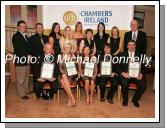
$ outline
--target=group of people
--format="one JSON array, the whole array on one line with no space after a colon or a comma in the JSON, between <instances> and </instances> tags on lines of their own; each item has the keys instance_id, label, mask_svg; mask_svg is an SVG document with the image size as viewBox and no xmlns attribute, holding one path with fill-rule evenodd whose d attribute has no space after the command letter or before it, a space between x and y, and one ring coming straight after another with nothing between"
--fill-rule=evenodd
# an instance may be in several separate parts
<instances>
[{"instance_id":1,"label":"group of people","mask_svg":"<svg viewBox=\"0 0 167 130\"><path fill-rule=\"evenodd\" d=\"M113 96L117 89L119 83L120 84L123 96L123 100L122 105L127 107L128 103L128 96L129 84L132 82L137 85L137 89L132 99L132 101L135 107L139 107L139 101L146 88L145 74L144 69L144 65L141 65L141 70L139 76L136 78L131 78L128 73L128 63L122 63L116 64L112 63L112 72L111 76L99 76L100 70L100 63L95 63L94 71L93 72L93 76L89 77L84 75L85 63L77 63L76 66L79 75L68 76L66 67L65 62L59 63L55 62L60 54L62 58L67 56L72 57L78 55L85 57L91 57L100 55L100 61L104 60L104 55L109 54L113 56L113 57L118 56L118 57L122 56L127 57L132 56L132 57L136 56L140 57L141 54L146 54L147 44L146 33L138 30L138 23L136 20L132 20L130 24L131 28L131 31L125 33L124 38L125 39L121 39L118 27L114 26L111 30L111 36L105 32L105 23L100 22L97 27L97 32L94 36L92 29L86 29L84 35L83 31L83 27L81 22L77 22L75 26L75 31L73 32L70 26L66 26L62 35L59 23L53 23L49 36L43 34L43 27L42 23L38 23L35 25L36 33L28 38L26 34L26 21L20 20L17 24L18 30L13 36L12 40L14 49L14 54L19 57L31 57L33 56L38 57L38 62L31 64L32 68L33 76L33 88L37 98L44 97L46 98L43 93L43 88L46 83L50 84L49 96L48 98L52 99L54 95L57 91L61 84L64 89L68 97L67 107L72 107L76 105L76 101L71 91L70 84L72 82L75 80L80 80L83 82L86 94L86 104L92 104L94 91L96 86L99 85L100 91L100 101L103 102L107 99L109 103L113 104ZM28 63L22 63L16 60L15 62L16 68L17 84L17 88L19 96L23 99L28 99L28 86L30 67ZM54 69L53 77L48 79L41 78L41 71L42 63L45 62L45 55L53 55L54 60L51 61L55 64ZM105 96L106 83L111 82L111 87L106 97ZM109 57L105 59L109 61Z\"/></svg>"}]
</instances>

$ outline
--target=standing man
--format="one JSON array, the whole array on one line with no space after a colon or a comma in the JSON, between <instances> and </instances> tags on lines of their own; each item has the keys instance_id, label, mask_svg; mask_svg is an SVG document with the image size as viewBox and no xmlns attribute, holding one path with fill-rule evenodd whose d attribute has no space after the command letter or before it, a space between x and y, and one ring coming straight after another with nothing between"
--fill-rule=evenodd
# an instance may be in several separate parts
<instances>
[{"instance_id":1,"label":"standing man","mask_svg":"<svg viewBox=\"0 0 167 130\"><path fill-rule=\"evenodd\" d=\"M127 51L127 45L130 40L134 40L136 44L136 52L140 54L146 54L147 46L147 38L146 33L139 30L138 29L139 24L138 24L137 20L132 20L131 23L131 31L125 33L124 40L124 51Z\"/></svg>"},{"instance_id":2,"label":"standing man","mask_svg":"<svg viewBox=\"0 0 167 130\"><path fill-rule=\"evenodd\" d=\"M127 106L128 104L128 98L129 84L132 82L136 84L137 88L137 90L136 90L134 95L132 99L132 101L135 107L140 107L139 102L140 99L144 92L146 88L146 82L144 74L145 73L144 68L144 64L141 64L141 70L138 77L134 78L130 77L129 74L128 63L131 62L131 60L127 60L129 61L127 64L126 60L130 58L134 59L137 58L138 58L140 62L140 54L136 52L136 46L135 41L131 40L132 41L129 41L127 46L128 50L121 54L120 57L124 57L126 59L125 61L121 61L120 66L118 68L118 72L120 76L121 89L122 91L123 96L123 100L122 104L123 106Z\"/></svg>"},{"instance_id":3,"label":"standing man","mask_svg":"<svg viewBox=\"0 0 167 130\"><path fill-rule=\"evenodd\" d=\"M29 39L30 47L31 55L37 58L38 60L39 58L39 56L43 54L44 54L43 47L44 49L44 44L48 42L48 36L44 35L43 32L43 27L42 23L38 23L35 25L36 33L37 34L32 35ZM33 83L35 86L35 82L37 79L37 63L33 63L35 64L32 64L33 76Z\"/></svg>"},{"instance_id":4,"label":"standing man","mask_svg":"<svg viewBox=\"0 0 167 130\"><path fill-rule=\"evenodd\" d=\"M28 41L28 36L26 34L26 22L22 20L21 20L17 22L17 26L18 30L13 36L12 41L14 49L14 53L18 58L15 59L16 71L17 88L18 93L21 98L24 99L28 99L29 97L27 96L28 92L29 73L30 69L27 61L30 53L30 47Z\"/></svg>"}]
</instances>

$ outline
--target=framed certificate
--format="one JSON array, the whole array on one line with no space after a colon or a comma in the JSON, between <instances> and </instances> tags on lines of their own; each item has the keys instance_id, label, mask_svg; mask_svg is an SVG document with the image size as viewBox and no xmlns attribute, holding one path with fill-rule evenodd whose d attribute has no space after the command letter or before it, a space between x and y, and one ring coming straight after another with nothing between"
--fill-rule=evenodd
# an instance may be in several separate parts
<instances>
[{"instance_id":1,"label":"framed certificate","mask_svg":"<svg viewBox=\"0 0 167 130\"><path fill-rule=\"evenodd\" d=\"M53 77L54 70L55 64L53 63L44 63L43 61L41 69L41 73L40 77L46 79L54 78Z\"/></svg>"},{"instance_id":2,"label":"framed certificate","mask_svg":"<svg viewBox=\"0 0 167 130\"><path fill-rule=\"evenodd\" d=\"M85 63L84 76L90 77L93 77L94 67L94 63L85 62L87 63Z\"/></svg>"},{"instance_id":3,"label":"framed certificate","mask_svg":"<svg viewBox=\"0 0 167 130\"><path fill-rule=\"evenodd\" d=\"M73 61L68 62L64 63L66 64L67 75L70 76L77 75L77 71L75 62Z\"/></svg>"},{"instance_id":4,"label":"framed certificate","mask_svg":"<svg viewBox=\"0 0 167 130\"><path fill-rule=\"evenodd\" d=\"M101 62L100 75L103 76L111 77L112 71L112 67L111 62Z\"/></svg>"},{"instance_id":5,"label":"framed certificate","mask_svg":"<svg viewBox=\"0 0 167 130\"><path fill-rule=\"evenodd\" d=\"M139 77L141 65L139 62L129 62L129 76L133 78L135 78Z\"/></svg>"}]
</instances>

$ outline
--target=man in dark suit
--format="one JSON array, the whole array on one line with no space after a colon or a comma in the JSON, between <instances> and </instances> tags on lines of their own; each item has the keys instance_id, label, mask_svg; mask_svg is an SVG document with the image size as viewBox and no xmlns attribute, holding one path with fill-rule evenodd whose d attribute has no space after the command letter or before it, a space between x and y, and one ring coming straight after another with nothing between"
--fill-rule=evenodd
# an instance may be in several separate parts
<instances>
[{"instance_id":1,"label":"man in dark suit","mask_svg":"<svg viewBox=\"0 0 167 130\"><path fill-rule=\"evenodd\" d=\"M29 41L30 45L30 49L31 55L37 58L41 55L44 54L43 47L44 49L44 44L48 42L48 36L44 35L43 32L43 27L42 23L38 23L35 25L36 33L37 34L35 34L30 37L28 41ZM33 83L35 86L35 82L37 78L36 66L37 66L35 62L34 64L32 64L33 79Z\"/></svg>"},{"instance_id":2,"label":"man in dark suit","mask_svg":"<svg viewBox=\"0 0 167 130\"><path fill-rule=\"evenodd\" d=\"M108 81L110 81L110 83L112 86L109 90L109 91L106 98L107 98L108 102L111 104L113 104L113 97L117 89L118 85L118 80L117 69L117 65L112 63L111 56L111 51L110 44L106 43L105 45L104 43L104 54L100 56L100 61L102 62L106 61L104 62L111 62L112 68L112 74L109 76L100 76L99 80L100 96L100 100L101 102L105 101L105 92L106 86Z\"/></svg>"},{"instance_id":3,"label":"man in dark suit","mask_svg":"<svg viewBox=\"0 0 167 130\"><path fill-rule=\"evenodd\" d=\"M146 54L147 46L147 38L146 33L139 30L138 29L139 24L138 23L136 20L132 20L131 23L131 31L125 33L124 40L124 51L127 51L127 45L130 40L134 40L136 43L136 52L140 54Z\"/></svg>"},{"instance_id":4,"label":"man in dark suit","mask_svg":"<svg viewBox=\"0 0 167 130\"><path fill-rule=\"evenodd\" d=\"M50 85L49 96L51 100L54 96L54 92L55 93L57 92L59 83L58 82L58 78L60 73L59 70L59 65L57 63L57 56L53 54L53 49L52 45L51 45L47 43L44 46L44 54L41 54L38 59L38 63L36 67L36 75L37 75L35 83L34 90L35 93L37 98L40 98L44 85L47 83ZM41 77L41 68L43 63L53 63L55 64L54 68L53 77L49 79L48 78L46 79Z\"/></svg>"},{"instance_id":5,"label":"man in dark suit","mask_svg":"<svg viewBox=\"0 0 167 130\"><path fill-rule=\"evenodd\" d=\"M14 54L15 54L17 58L15 59L16 71L17 86L17 90L20 97L22 97L22 99L28 99L29 97L27 96L28 90L29 73L30 69L28 63L28 59L30 52L30 47L28 41L28 36L26 34L26 22L22 20L21 20L17 22L17 25L18 31L13 35L12 40L13 45L14 49ZM25 61L23 60L26 59Z\"/></svg>"},{"instance_id":6,"label":"man in dark suit","mask_svg":"<svg viewBox=\"0 0 167 130\"><path fill-rule=\"evenodd\" d=\"M125 106L129 105L128 104L128 96L129 84L132 82L136 84L137 86L137 90L136 90L134 95L132 101L135 107L140 107L139 102L140 99L146 88L146 83L144 75L145 71L144 70L144 64L141 64L141 70L138 77L137 78L133 78L129 76L128 70L129 66L128 68L128 63L132 61L130 60L127 61L129 62L126 62L129 57L134 58L134 59L139 58L140 61L140 54L135 51L136 50L136 46L135 41L131 40L132 41L129 41L127 46L128 50L128 51L123 52L125 53L120 54L120 60L122 56L123 57L127 60L124 61L123 59L120 63L118 68L118 72L120 76L121 90L122 88L123 100L122 105Z\"/></svg>"}]
</instances>

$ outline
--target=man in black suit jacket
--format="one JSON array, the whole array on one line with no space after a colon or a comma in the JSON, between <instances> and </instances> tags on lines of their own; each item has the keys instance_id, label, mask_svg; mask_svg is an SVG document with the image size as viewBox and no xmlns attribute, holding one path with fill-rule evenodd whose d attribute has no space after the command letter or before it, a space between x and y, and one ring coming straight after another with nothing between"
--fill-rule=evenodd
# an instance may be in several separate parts
<instances>
[{"instance_id":1,"label":"man in black suit jacket","mask_svg":"<svg viewBox=\"0 0 167 130\"><path fill-rule=\"evenodd\" d=\"M41 54L38 59L38 62L36 68L36 73L37 77L35 82L34 91L36 95L37 99L38 97L39 99L42 92L44 85L47 83L50 85L49 96L51 100L54 96L54 93L57 92L59 83L58 82L58 78L60 73L59 70L59 65L57 63L57 56L53 54L53 49L52 45L51 45L47 43L44 46L44 54ZM40 75L41 75L41 69L43 61L45 63L54 63L55 65L54 67L53 78L47 79L42 78ZM49 56L51 57L49 59L48 56ZM53 55L51 56L49 55Z\"/></svg>"},{"instance_id":2,"label":"man in black suit jacket","mask_svg":"<svg viewBox=\"0 0 167 130\"><path fill-rule=\"evenodd\" d=\"M138 31L138 26L139 26L137 21L136 20L132 20L131 23L131 31L125 33L124 40L124 51L127 51L127 45L130 40L134 40L136 43L136 52L140 54L146 54L147 46L147 38L146 33L139 30Z\"/></svg>"},{"instance_id":3,"label":"man in black suit jacket","mask_svg":"<svg viewBox=\"0 0 167 130\"><path fill-rule=\"evenodd\" d=\"M137 89L133 97L132 101L135 107L139 107L140 105L139 106L139 101L146 88L146 83L144 75L145 71L144 70L144 64L141 64L141 70L139 76L137 78L133 78L129 76L128 69L128 63L132 61L124 62L123 59L119 65L118 70L118 72L120 76L121 90L122 88L123 100L122 105L125 106L129 105L128 104L128 96L129 84L132 82L136 84L137 85ZM138 57L140 61L140 57L141 55L135 51L136 46L135 41L131 40L133 41L129 41L127 46L128 50L128 51L123 52L125 53L120 54L120 58L123 57L125 57L126 60L125 61L130 57L135 58L133 57Z\"/></svg>"},{"instance_id":4,"label":"man in black suit jacket","mask_svg":"<svg viewBox=\"0 0 167 130\"><path fill-rule=\"evenodd\" d=\"M36 32L37 33L33 35L28 39L30 46L30 51L31 55L36 57L37 59L40 55L44 54L43 47L44 49L44 44L48 42L48 36L44 35L43 32L43 27L42 23L37 23L35 26ZM32 64L33 79L33 83L35 86L35 80L37 79L36 64L35 62L34 64Z\"/></svg>"},{"instance_id":5,"label":"man in black suit jacket","mask_svg":"<svg viewBox=\"0 0 167 130\"><path fill-rule=\"evenodd\" d=\"M22 96L22 99L28 99L29 97L27 96L28 90L29 73L30 69L29 70L28 59L30 52L30 47L28 42L28 38L26 34L26 22L22 20L19 20L17 24L18 31L13 35L12 40L13 45L14 49L14 54L15 54L17 58L15 58L16 71L17 87L18 93L21 98ZM26 59L24 62L25 57Z\"/></svg>"}]
</instances>

